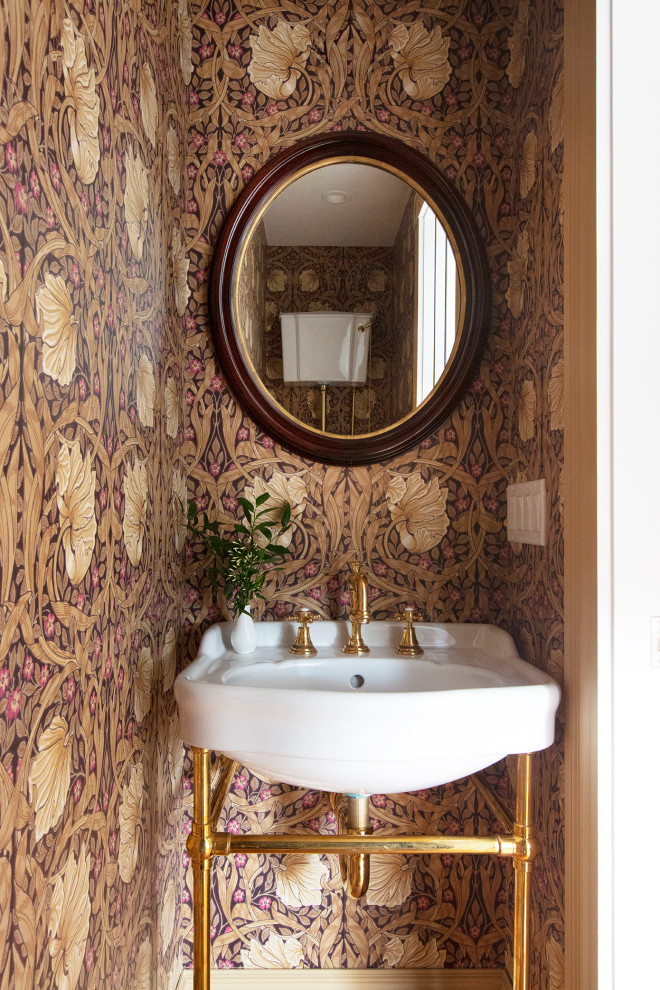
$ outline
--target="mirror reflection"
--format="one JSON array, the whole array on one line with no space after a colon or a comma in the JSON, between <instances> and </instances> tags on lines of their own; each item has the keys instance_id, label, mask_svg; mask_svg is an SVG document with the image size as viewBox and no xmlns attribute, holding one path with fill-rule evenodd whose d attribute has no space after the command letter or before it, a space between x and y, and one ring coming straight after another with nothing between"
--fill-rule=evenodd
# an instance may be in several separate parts
<instances>
[{"instance_id":1,"label":"mirror reflection","mask_svg":"<svg viewBox=\"0 0 660 990\"><path fill-rule=\"evenodd\" d=\"M462 272L445 229L432 208L410 183L383 168L354 162L332 162L300 175L272 200L246 239L234 285L234 309L244 351L258 379L276 402L302 424L331 435L358 436L384 430L410 415L431 393L441 377L460 332L463 307Z\"/></svg>"}]
</instances>

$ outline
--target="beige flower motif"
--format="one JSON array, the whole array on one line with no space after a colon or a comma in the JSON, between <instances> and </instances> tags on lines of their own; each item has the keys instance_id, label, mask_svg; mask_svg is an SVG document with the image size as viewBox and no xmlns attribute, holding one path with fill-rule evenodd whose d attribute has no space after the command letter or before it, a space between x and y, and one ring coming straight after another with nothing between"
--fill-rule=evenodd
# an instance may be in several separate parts
<instances>
[{"instance_id":1,"label":"beige flower motif","mask_svg":"<svg viewBox=\"0 0 660 990\"><path fill-rule=\"evenodd\" d=\"M135 153L129 148L125 153L126 186L124 200L125 216L128 236L133 253L138 260L142 258L143 249L149 213L148 169L142 164L139 151Z\"/></svg>"},{"instance_id":2,"label":"beige flower motif","mask_svg":"<svg viewBox=\"0 0 660 990\"><path fill-rule=\"evenodd\" d=\"M400 23L390 34L389 46L397 73L401 75L404 90L413 100L425 100L436 94L445 86L451 75L451 67L448 60L449 37L443 39L440 26L436 26L430 32L426 30L421 22L415 22L410 29Z\"/></svg>"},{"instance_id":3,"label":"beige flower motif","mask_svg":"<svg viewBox=\"0 0 660 990\"><path fill-rule=\"evenodd\" d=\"M317 272L313 269L305 269L299 273L299 284L301 291L308 293L316 291L319 286L319 280Z\"/></svg>"},{"instance_id":4,"label":"beige flower motif","mask_svg":"<svg viewBox=\"0 0 660 990\"><path fill-rule=\"evenodd\" d=\"M355 401L355 417L364 421L368 419L376 403L376 396L372 389L368 387L361 387L356 390Z\"/></svg>"},{"instance_id":5,"label":"beige flower motif","mask_svg":"<svg viewBox=\"0 0 660 990\"><path fill-rule=\"evenodd\" d=\"M266 377L270 379L283 379L283 362L281 358L268 358L266 364Z\"/></svg>"},{"instance_id":6,"label":"beige flower motif","mask_svg":"<svg viewBox=\"0 0 660 990\"><path fill-rule=\"evenodd\" d=\"M120 878L124 883L128 883L133 879L138 857L140 833L144 831L144 825L142 815L142 796L144 792L144 773L142 762L131 768L129 781L122 794L122 802L119 809L119 828L120 834L118 860L118 867Z\"/></svg>"},{"instance_id":7,"label":"beige flower motif","mask_svg":"<svg viewBox=\"0 0 660 990\"><path fill-rule=\"evenodd\" d=\"M179 417L180 411L178 390L175 378L171 375L167 380L164 391L164 397L166 416L166 434L172 438L176 439L179 426Z\"/></svg>"},{"instance_id":8,"label":"beige flower motif","mask_svg":"<svg viewBox=\"0 0 660 990\"><path fill-rule=\"evenodd\" d=\"M414 866L404 855L378 856L371 856L370 884L366 897L368 905L380 905L393 908L402 905L411 894Z\"/></svg>"},{"instance_id":9,"label":"beige flower motif","mask_svg":"<svg viewBox=\"0 0 660 990\"><path fill-rule=\"evenodd\" d=\"M173 686L176 669L176 633L173 627L169 627L165 634L162 653L163 687L164 691L169 691Z\"/></svg>"},{"instance_id":10,"label":"beige flower motif","mask_svg":"<svg viewBox=\"0 0 660 990\"><path fill-rule=\"evenodd\" d=\"M153 428L154 422L155 380L152 362L144 353L140 358L136 375L136 398L138 414L141 421L146 428Z\"/></svg>"},{"instance_id":11,"label":"beige flower motif","mask_svg":"<svg viewBox=\"0 0 660 990\"><path fill-rule=\"evenodd\" d=\"M370 292L381 293L385 291L387 287L387 274L385 270L381 268L374 268L369 271L367 278L367 286Z\"/></svg>"},{"instance_id":12,"label":"beige flower motif","mask_svg":"<svg viewBox=\"0 0 660 990\"><path fill-rule=\"evenodd\" d=\"M288 502L291 506L291 513L292 519L301 515L307 494L303 479L298 475L287 476L280 472L275 471L267 484L260 475L255 480L254 488L246 488L244 496L254 503L255 499L266 492L271 496L263 507L271 510L268 517L277 521L284 503ZM273 542L278 545L288 547L293 536L291 527L287 532L279 535Z\"/></svg>"},{"instance_id":13,"label":"beige flower motif","mask_svg":"<svg viewBox=\"0 0 660 990\"><path fill-rule=\"evenodd\" d=\"M535 431L536 398L533 380L527 378L522 384L520 399L518 406L518 429L521 440L525 442L533 438Z\"/></svg>"},{"instance_id":14,"label":"beige flower motif","mask_svg":"<svg viewBox=\"0 0 660 990\"><path fill-rule=\"evenodd\" d=\"M165 891L162 900L160 919L160 931L162 952L166 952L171 942L174 930L175 917L176 913L176 892L174 879L170 877L167 883Z\"/></svg>"},{"instance_id":15,"label":"beige flower motif","mask_svg":"<svg viewBox=\"0 0 660 990\"><path fill-rule=\"evenodd\" d=\"M186 253L182 232L179 227L175 226L172 232L172 260L174 279L175 302L178 315L183 316L191 293L188 283L189 258Z\"/></svg>"},{"instance_id":16,"label":"beige flower motif","mask_svg":"<svg viewBox=\"0 0 660 990\"><path fill-rule=\"evenodd\" d=\"M177 132L174 126L170 125L167 132L166 142L167 156L167 172L169 180L175 193L178 195L181 187L181 163L180 144Z\"/></svg>"},{"instance_id":17,"label":"beige flower motif","mask_svg":"<svg viewBox=\"0 0 660 990\"><path fill-rule=\"evenodd\" d=\"M184 85L188 86L191 80L193 71L192 55L193 35L188 0L180 0L178 7L179 41L180 41L180 64Z\"/></svg>"},{"instance_id":18,"label":"beige flower motif","mask_svg":"<svg viewBox=\"0 0 660 990\"><path fill-rule=\"evenodd\" d=\"M147 936L138 951L134 981L132 990L151 990L152 984L151 972L152 970L152 948L150 938Z\"/></svg>"},{"instance_id":19,"label":"beige flower motif","mask_svg":"<svg viewBox=\"0 0 660 990\"><path fill-rule=\"evenodd\" d=\"M184 760L184 750L180 732L179 716L175 714L170 720L168 726L168 749L167 758L173 794L177 794L182 779Z\"/></svg>"},{"instance_id":20,"label":"beige flower motif","mask_svg":"<svg viewBox=\"0 0 660 990\"><path fill-rule=\"evenodd\" d=\"M556 939L550 938L546 946L546 956L549 978L549 990L561 990L564 986L564 957L561 945Z\"/></svg>"},{"instance_id":21,"label":"beige flower motif","mask_svg":"<svg viewBox=\"0 0 660 990\"><path fill-rule=\"evenodd\" d=\"M380 380L384 378L387 372L387 361L382 357L378 356L373 358L371 362L371 378L374 380Z\"/></svg>"},{"instance_id":22,"label":"beige flower motif","mask_svg":"<svg viewBox=\"0 0 660 990\"><path fill-rule=\"evenodd\" d=\"M550 144L552 153L563 140L564 100L564 82L562 73L559 77L553 89L549 114Z\"/></svg>"},{"instance_id":23,"label":"beige flower motif","mask_svg":"<svg viewBox=\"0 0 660 990\"><path fill-rule=\"evenodd\" d=\"M138 659L136 675L134 681L134 709L137 722L141 723L151 709L151 691L153 672L153 658L152 653L148 646L143 646L140 651Z\"/></svg>"},{"instance_id":24,"label":"beige flower motif","mask_svg":"<svg viewBox=\"0 0 660 990\"><path fill-rule=\"evenodd\" d=\"M269 291L279 293L284 291L287 283L287 276L285 271L281 269L269 269L267 273L267 286Z\"/></svg>"},{"instance_id":25,"label":"beige flower motif","mask_svg":"<svg viewBox=\"0 0 660 990\"><path fill-rule=\"evenodd\" d=\"M250 78L257 89L276 100L286 100L292 95L307 62L311 47L311 39L308 29L301 23L291 24L281 20L271 32L264 25L260 26L258 36L251 36L249 40L252 50L252 57L248 70Z\"/></svg>"},{"instance_id":26,"label":"beige flower motif","mask_svg":"<svg viewBox=\"0 0 660 990\"><path fill-rule=\"evenodd\" d=\"M552 431L564 429L564 360L562 356L555 364L552 370L548 386L548 395L550 411L550 428Z\"/></svg>"},{"instance_id":27,"label":"beige flower motif","mask_svg":"<svg viewBox=\"0 0 660 990\"><path fill-rule=\"evenodd\" d=\"M444 968L446 956L446 950L438 950L436 941L432 940L426 944L422 943L418 935L414 934L402 940L395 936L388 939L383 955L385 961L389 967L405 969L421 969L426 968L439 969Z\"/></svg>"},{"instance_id":28,"label":"beige flower motif","mask_svg":"<svg viewBox=\"0 0 660 990\"><path fill-rule=\"evenodd\" d=\"M51 881L51 893L48 926L48 946L57 990L76 990L81 969L89 927L91 907L89 896L90 857L83 841L77 861L74 854L70 852L64 870Z\"/></svg>"},{"instance_id":29,"label":"beige flower motif","mask_svg":"<svg viewBox=\"0 0 660 990\"><path fill-rule=\"evenodd\" d=\"M508 43L510 58L506 70L509 81L513 88L518 88L521 83L525 65L525 46L527 35L529 0L520 0L516 21Z\"/></svg>"},{"instance_id":30,"label":"beige flower motif","mask_svg":"<svg viewBox=\"0 0 660 990\"><path fill-rule=\"evenodd\" d=\"M175 543L175 549L178 551L183 547L186 535L186 518L185 513L187 510L187 483L185 474L178 469L173 472L172 487L172 500L174 515L175 527L174 531ZM183 504L184 509L180 508Z\"/></svg>"},{"instance_id":31,"label":"beige flower motif","mask_svg":"<svg viewBox=\"0 0 660 990\"><path fill-rule=\"evenodd\" d=\"M139 75L140 89L140 106L143 125L146 134L151 144L155 147L156 141L156 131L158 124L158 106L154 78L151 66L148 62L144 62L141 67Z\"/></svg>"},{"instance_id":32,"label":"beige flower motif","mask_svg":"<svg viewBox=\"0 0 660 990\"><path fill-rule=\"evenodd\" d=\"M240 954L244 968L273 969L294 969L302 966L303 952L300 941L294 937L284 938L277 935L270 935L264 944L255 939L250 940L248 952L244 948Z\"/></svg>"},{"instance_id":33,"label":"beige flower motif","mask_svg":"<svg viewBox=\"0 0 660 990\"><path fill-rule=\"evenodd\" d=\"M99 134L99 115L100 107L96 84L94 68L88 66L85 54L84 40L77 32L70 18L64 17L62 24L61 42L63 54L64 90L67 102L71 147L74 164L81 181L86 184L90 184L97 174L100 157Z\"/></svg>"},{"instance_id":34,"label":"beige flower motif","mask_svg":"<svg viewBox=\"0 0 660 990\"><path fill-rule=\"evenodd\" d=\"M306 906L320 906L323 896L322 885L328 879L329 873L328 867L320 857L303 854L294 854L283 857L280 862L273 862L275 872L277 897L289 907L297 909Z\"/></svg>"},{"instance_id":35,"label":"beige flower motif","mask_svg":"<svg viewBox=\"0 0 660 990\"><path fill-rule=\"evenodd\" d=\"M125 507L123 525L123 531L127 554L131 563L135 566L139 563L142 553L143 539L146 527L147 503L147 478L146 463L136 458L134 465L127 464L124 482Z\"/></svg>"},{"instance_id":36,"label":"beige flower motif","mask_svg":"<svg viewBox=\"0 0 660 990\"><path fill-rule=\"evenodd\" d=\"M75 371L77 338L79 323L72 319L73 303L65 282L61 276L45 273L44 284L38 290L35 297L35 310L43 341L43 371L64 386L69 386Z\"/></svg>"},{"instance_id":37,"label":"beige flower motif","mask_svg":"<svg viewBox=\"0 0 660 990\"><path fill-rule=\"evenodd\" d=\"M507 265L510 282L506 294L506 299L512 314L515 318L519 318L522 313L529 255L529 237L526 229L518 236L513 254Z\"/></svg>"},{"instance_id":38,"label":"beige flower motif","mask_svg":"<svg viewBox=\"0 0 660 990\"><path fill-rule=\"evenodd\" d=\"M67 572L72 583L79 584L88 570L94 548L97 526L94 508L94 499L96 472L92 470L89 451L83 461L79 441L61 444L56 467L56 478L58 490L57 502L61 521L62 544L64 548Z\"/></svg>"},{"instance_id":39,"label":"beige flower motif","mask_svg":"<svg viewBox=\"0 0 660 990\"><path fill-rule=\"evenodd\" d=\"M435 476L429 484L416 472L405 478L400 475L393 475L386 493L386 497L394 525L404 548L413 553L422 553L437 545L448 530L449 522L446 507L448 489L439 487L439 480Z\"/></svg>"},{"instance_id":40,"label":"beige flower motif","mask_svg":"<svg viewBox=\"0 0 660 990\"><path fill-rule=\"evenodd\" d=\"M524 142L520 170L520 194L523 199L527 198L534 184L536 177L536 162L538 142L537 136L535 131L531 130L527 135Z\"/></svg>"},{"instance_id":41,"label":"beige flower motif","mask_svg":"<svg viewBox=\"0 0 660 990\"><path fill-rule=\"evenodd\" d=\"M36 842L58 823L61 817L65 806L70 784L72 761L71 740L66 720L58 715L53 718L49 726L40 736L37 747L38 752L32 763L29 776L29 794L31 806L35 812L35 836Z\"/></svg>"}]
</instances>

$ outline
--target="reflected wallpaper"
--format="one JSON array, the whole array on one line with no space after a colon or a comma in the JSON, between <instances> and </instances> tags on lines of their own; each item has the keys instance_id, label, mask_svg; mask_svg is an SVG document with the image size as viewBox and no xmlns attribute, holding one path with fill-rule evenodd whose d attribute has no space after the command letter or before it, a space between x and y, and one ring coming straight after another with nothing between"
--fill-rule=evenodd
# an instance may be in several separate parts
<instances>
[{"instance_id":1,"label":"reflected wallpaper","mask_svg":"<svg viewBox=\"0 0 660 990\"><path fill-rule=\"evenodd\" d=\"M192 807L190 765L180 741L172 687L175 674L194 656L204 627L227 613L204 577L196 546L186 541L178 500L191 499L227 523L236 519L237 495L268 492L293 504L292 559L269 580L263 618L278 619L300 604L333 616L347 614L346 561L358 552L369 570L373 613L382 618L410 602L432 620L494 622L511 631L522 654L561 681L563 663L562 8L552 0L461 0L256 3L215 0L0 0L0 285L0 948L0 988L171 988L191 958L190 870L184 842ZM209 333L206 277L222 221L242 186L278 151L305 135L361 127L404 140L432 158L466 198L486 242L495 301L487 352L466 398L439 431L398 459L368 468L326 467L290 454L248 419L227 390ZM511 870L499 860L442 857L375 864L369 897L358 903L344 899L336 859L235 857L215 868L211 947L214 967L377 967L492 968L510 965ZM563 989L563 762L560 718L557 745L543 754L539 812L544 850L535 871L531 985L540 990ZM233 781L222 819L232 831L336 829L327 796L260 779L243 767ZM497 828L470 780L425 793L373 797L372 813L376 830L475 832ZM506 484L545 476L551 504L546 548L508 545L504 526ZM487 773L503 800L512 799L508 761Z\"/></svg>"}]
</instances>

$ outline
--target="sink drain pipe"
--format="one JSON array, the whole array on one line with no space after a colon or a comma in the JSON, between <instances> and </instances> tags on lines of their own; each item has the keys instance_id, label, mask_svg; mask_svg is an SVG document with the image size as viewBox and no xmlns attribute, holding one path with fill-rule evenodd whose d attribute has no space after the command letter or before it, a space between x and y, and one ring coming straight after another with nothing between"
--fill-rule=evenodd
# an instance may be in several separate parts
<instances>
[{"instance_id":1,"label":"sink drain pipe","mask_svg":"<svg viewBox=\"0 0 660 990\"><path fill-rule=\"evenodd\" d=\"M341 833L351 835L370 835L374 832L369 822L369 797L364 795L347 794L341 799L337 809L337 815ZM358 899L364 896L368 889L370 877L370 856L366 852L340 855L340 869L343 887L348 896L354 899Z\"/></svg>"}]
</instances>

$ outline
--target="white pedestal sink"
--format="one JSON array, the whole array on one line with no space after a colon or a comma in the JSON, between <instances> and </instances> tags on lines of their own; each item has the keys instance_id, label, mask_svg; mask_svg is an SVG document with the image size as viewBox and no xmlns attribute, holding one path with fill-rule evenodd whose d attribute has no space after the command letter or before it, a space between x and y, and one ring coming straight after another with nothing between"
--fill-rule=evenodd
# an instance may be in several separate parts
<instances>
[{"instance_id":1,"label":"white pedestal sink","mask_svg":"<svg viewBox=\"0 0 660 990\"><path fill-rule=\"evenodd\" d=\"M554 739L554 721L560 695L558 685L543 672L520 659L509 634L492 625L421 623L415 627L424 655L418 658L399 657L395 652L403 627L391 622L371 621L362 631L371 653L359 658L341 653L350 633L347 621L317 621L311 629L318 656L294 658L288 651L297 633L294 622L257 622L257 651L247 657L232 653L230 641L231 623L219 623L206 630L196 660L178 676L175 685L183 740L188 745L218 751L271 779L321 790L361 795L411 791L452 781L486 767L508 754L532 752L548 747Z\"/></svg>"}]
</instances>

